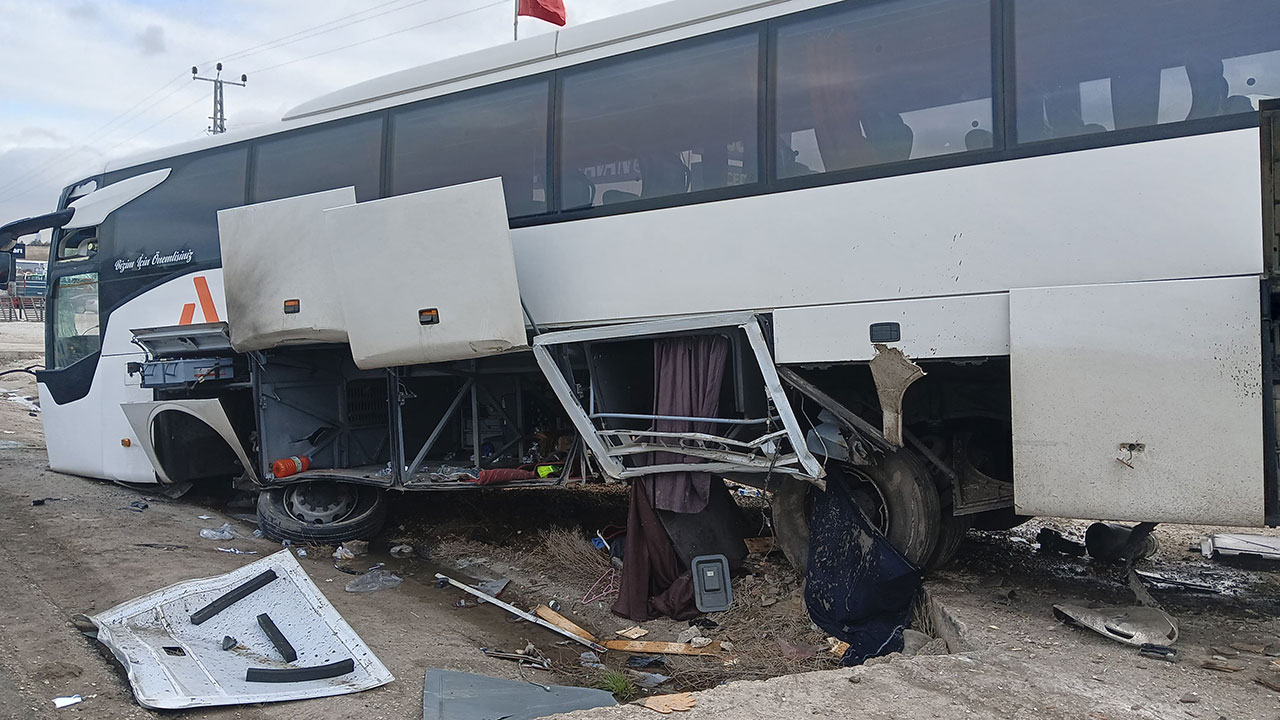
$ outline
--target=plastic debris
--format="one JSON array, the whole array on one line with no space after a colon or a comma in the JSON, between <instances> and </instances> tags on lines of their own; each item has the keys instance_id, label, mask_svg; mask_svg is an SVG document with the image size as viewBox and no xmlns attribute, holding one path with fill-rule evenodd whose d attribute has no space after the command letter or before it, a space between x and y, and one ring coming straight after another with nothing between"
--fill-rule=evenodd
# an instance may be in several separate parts
<instances>
[{"instance_id":1,"label":"plastic debris","mask_svg":"<svg viewBox=\"0 0 1280 720\"><path fill-rule=\"evenodd\" d=\"M710 638L702 637L694 637L689 644L694 648L703 648L709 646L712 641Z\"/></svg>"},{"instance_id":2,"label":"plastic debris","mask_svg":"<svg viewBox=\"0 0 1280 720\"><path fill-rule=\"evenodd\" d=\"M215 529L211 528L202 529L199 534L203 539L218 540L230 540L235 539L236 535L232 530L229 523L225 523L220 527Z\"/></svg>"},{"instance_id":3,"label":"plastic debris","mask_svg":"<svg viewBox=\"0 0 1280 720\"><path fill-rule=\"evenodd\" d=\"M702 636L702 628L696 626L692 626L682 631L677 635L676 642L681 643L689 643Z\"/></svg>"},{"instance_id":4,"label":"plastic debris","mask_svg":"<svg viewBox=\"0 0 1280 720\"><path fill-rule=\"evenodd\" d=\"M252 534L252 537L256 539L260 539L264 537L264 534L261 529L255 529Z\"/></svg>"},{"instance_id":5,"label":"plastic debris","mask_svg":"<svg viewBox=\"0 0 1280 720\"><path fill-rule=\"evenodd\" d=\"M411 545L405 544L397 545L390 548L390 555L394 558L410 558L416 556L416 551Z\"/></svg>"},{"instance_id":6,"label":"plastic debris","mask_svg":"<svg viewBox=\"0 0 1280 720\"><path fill-rule=\"evenodd\" d=\"M656 688L671 679L669 676L655 673L644 672L636 670L632 670L627 673L633 680L636 685L648 689Z\"/></svg>"},{"instance_id":7,"label":"plastic debris","mask_svg":"<svg viewBox=\"0 0 1280 720\"><path fill-rule=\"evenodd\" d=\"M84 699L78 694L72 696L58 697L53 699L54 707L59 709L80 703Z\"/></svg>"},{"instance_id":8,"label":"plastic debris","mask_svg":"<svg viewBox=\"0 0 1280 720\"><path fill-rule=\"evenodd\" d=\"M238 555L258 555L257 551L248 551L232 548L217 547L216 550L221 552Z\"/></svg>"},{"instance_id":9,"label":"plastic debris","mask_svg":"<svg viewBox=\"0 0 1280 720\"><path fill-rule=\"evenodd\" d=\"M342 562L354 560L355 556L353 553L344 546L339 546L333 553L333 558L337 561Z\"/></svg>"},{"instance_id":10,"label":"plastic debris","mask_svg":"<svg viewBox=\"0 0 1280 720\"><path fill-rule=\"evenodd\" d=\"M379 591L396 587L401 584L403 580L380 566L376 566L365 573L347 583L345 587L347 592L363 593Z\"/></svg>"},{"instance_id":11,"label":"plastic debris","mask_svg":"<svg viewBox=\"0 0 1280 720\"><path fill-rule=\"evenodd\" d=\"M1223 556L1248 556L1270 560L1280 560L1280 538L1253 534L1221 533L1206 538L1201 545L1201 551L1205 558L1213 558Z\"/></svg>"},{"instance_id":12,"label":"plastic debris","mask_svg":"<svg viewBox=\"0 0 1280 720\"><path fill-rule=\"evenodd\" d=\"M646 668L665 667L665 661L661 656L638 655L631 655L625 660L625 665L630 668Z\"/></svg>"},{"instance_id":13,"label":"plastic debris","mask_svg":"<svg viewBox=\"0 0 1280 720\"><path fill-rule=\"evenodd\" d=\"M199 514L198 519L203 520L209 520L214 519L213 516L207 515L200 515Z\"/></svg>"},{"instance_id":14,"label":"plastic debris","mask_svg":"<svg viewBox=\"0 0 1280 720\"><path fill-rule=\"evenodd\" d=\"M343 543L341 547L344 547L356 557L367 554L369 549L369 545L368 541L354 540Z\"/></svg>"},{"instance_id":15,"label":"plastic debris","mask_svg":"<svg viewBox=\"0 0 1280 720\"><path fill-rule=\"evenodd\" d=\"M299 548L297 551L297 556L303 558L309 557L307 551L303 548Z\"/></svg>"},{"instance_id":16,"label":"plastic debris","mask_svg":"<svg viewBox=\"0 0 1280 720\"><path fill-rule=\"evenodd\" d=\"M147 502L140 500L136 500L129 503L129 504L125 509L140 513L147 509L149 506Z\"/></svg>"},{"instance_id":17,"label":"plastic debris","mask_svg":"<svg viewBox=\"0 0 1280 720\"><path fill-rule=\"evenodd\" d=\"M607 668L600 662L599 656L594 652L589 651L581 653L579 660L583 667L602 670Z\"/></svg>"}]
</instances>

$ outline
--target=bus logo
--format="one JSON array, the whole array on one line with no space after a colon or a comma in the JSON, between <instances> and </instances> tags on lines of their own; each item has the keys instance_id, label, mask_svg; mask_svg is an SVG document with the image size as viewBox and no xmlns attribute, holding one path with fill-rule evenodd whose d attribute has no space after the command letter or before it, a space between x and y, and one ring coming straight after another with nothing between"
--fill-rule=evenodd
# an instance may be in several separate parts
<instances>
[{"instance_id":1,"label":"bus logo","mask_svg":"<svg viewBox=\"0 0 1280 720\"><path fill-rule=\"evenodd\" d=\"M207 283L207 279L203 276L195 276L193 280L199 305L205 322L219 322L219 316ZM193 323L197 303L186 303L183 307L178 325L188 325Z\"/></svg>"}]
</instances>

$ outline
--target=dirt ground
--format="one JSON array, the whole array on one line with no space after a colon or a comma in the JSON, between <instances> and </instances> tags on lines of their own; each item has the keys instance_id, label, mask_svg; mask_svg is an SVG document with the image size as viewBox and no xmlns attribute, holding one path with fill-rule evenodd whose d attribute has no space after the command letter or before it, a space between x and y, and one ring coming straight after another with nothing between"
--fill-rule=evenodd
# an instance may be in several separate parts
<instances>
[{"instance_id":1,"label":"dirt ground","mask_svg":"<svg viewBox=\"0 0 1280 720\"><path fill-rule=\"evenodd\" d=\"M1173 663L1140 657L1134 649L1054 620L1052 603L1127 604L1132 600L1116 568L1085 559L1041 553L1034 542L1038 529L1048 525L1079 541L1088 523L1038 519L1008 533L970 533L955 564L927 580L930 593L962 627L960 653L889 657L855 669L837 668L799 606L799 580L774 556L753 559L750 576L734 580L735 608L710 617L719 624L705 634L734 645L733 652L711 658L672 658L661 672L673 677L660 692L701 688L688 718L908 717L1055 718L1280 718L1280 696L1256 679L1280 680L1280 667L1272 657L1229 647L1280 643L1280 573L1266 566L1228 565L1187 550L1216 527L1160 526L1161 550L1142 571L1212 587L1211 591L1158 585L1151 592L1180 621L1179 660ZM437 570L463 580L505 576L513 582L502 598L526 607L555 600L564 614L604 639L633 623L610 614L608 561L586 543L587 535L625 520L625 494L608 486L590 491L485 491L411 496L397 503L388 528L356 566L382 561L407 581L394 589L362 596L342 591L350 576L335 569L326 549L313 548L300 562L333 604L397 678L389 686L340 698L184 712L189 718L420 718L424 672L437 667L518 679L515 664L483 656L480 647L516 650L530 641L553 660L554 672L524 671L541 682L592 685L600 673L578 666L579 647L556 644L563 639L488 605L458 607L461 592L433 587ZM23 374L0 376L0 542L8 562L0 602L0 718L147 718L165 715L138 707L120 670L69 622L75 614L93 613L177 581L223 573L257 558L217 552L218 545L269 554L281 546L251 537L250 509L232 495L203 491L175 500L47 470L33 380ZM40 326L0 322L0 371L40 362ZM657 717L645 708L628 706L573 714L573 718ZM200 539L198 530L230 522L243 539L221 542ZM645 640L672 640L688 623L653 621ZM407 541L419 551L415 559L392 559L386 552L395 541ZM1219 651L1240 671L1216 672L1200 665ZM51 698L80 693L83 703L55 711ZM148 509L134 513L127 505L145 497ZM620 668L623 654L610 652L606 664ZM748 506L749 523L760 517Z\"/></svg>"}]
</instances>

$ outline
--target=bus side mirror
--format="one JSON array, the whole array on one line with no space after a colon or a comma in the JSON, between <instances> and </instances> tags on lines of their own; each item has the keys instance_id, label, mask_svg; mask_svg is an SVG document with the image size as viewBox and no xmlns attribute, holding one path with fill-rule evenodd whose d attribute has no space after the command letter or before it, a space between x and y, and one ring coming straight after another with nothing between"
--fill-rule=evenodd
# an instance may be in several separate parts
<instances>
[{"instance_id":1,"label":"bus side mirror","mask_svg":"<svg viewBox=\"0 0 1280 720\"><path fill-rule=\"evenodd\" d=\"M4 290L8 288L9 281L16 276L16 261L12 252L8 251L0 252L0 290Z\"/></svg>"}]
</instances>

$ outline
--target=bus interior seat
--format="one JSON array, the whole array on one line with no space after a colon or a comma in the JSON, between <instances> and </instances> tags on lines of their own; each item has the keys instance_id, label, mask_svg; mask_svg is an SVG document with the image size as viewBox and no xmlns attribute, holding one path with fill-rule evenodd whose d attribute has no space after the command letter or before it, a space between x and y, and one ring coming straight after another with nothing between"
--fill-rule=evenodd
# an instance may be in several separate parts
<instances>
[{"instance_id":1,"label":"bus interior seat","mask_svg":"<svg viewBox=\"0 0 1280 720\"><path fill-rule=\"evenodd\" d=\"M993 148L994 140L992 132L981 128L975 128L966 133L964 140L966 150L970 151Z\"/></svg>"},{"instance_id":2,"label":"bus interior seat","mask_svg":"<svg viewBox=\"0 0 1280 720\"><path fill-rule=\"evenodd\" d=\"M561 208L566 209L576 209L590 207L594 204L595 196L595 185L581 169L567 170L562 173L560 189L561 197Z\"/></svg>"},{"instance_id":3,"label":"bus interior seat","mask_svg":"<svg viewBox=\"0 0 1280 720\"><path fill-rule=\"evenodd\" d=\"M866 113L861 122L867 139L875 149L876 158L881 162L895 162L909 159L913 148L914 140L914 132L902 119L900 113L878 111Z\"/></svg>"},{"instance_id":4,"label":"bus interior seat","mask_svg":"<svg viewBox=\"0 0 1280 720\"><path fill-rule=\"evenodd\" d=\"M660 153L656 152L644 155L640 158L641 198L658 197L688 193L690 185L690 173L679 153L673 152Z\"/></svg>"},{"instance_id":5,"label":"bus interior seat","mask_svg":"<svg viewBox=\"0 0 1280 720\"><path fill-rule=\"evenodd\" d=\"M1195 60L1187 63L1185 69L1191 89L1192 101L1186 120L1192 120L1218 116L1224 112L1224 107L1228 99L1229 87L1224 75L1224 67L1221 60Z\"/></svg>"},{"instance_id":6,"label":"bus interior seat","mask_svg":"<svg viewBox=\"0 0 1280 720\"><path fill-rule=\"evenodd\" d=\"M607 190L602 193L601 198L602 205L609 205L629 202L640 198L640 194L617 190Z\"/></svg>"}]
</instances>

